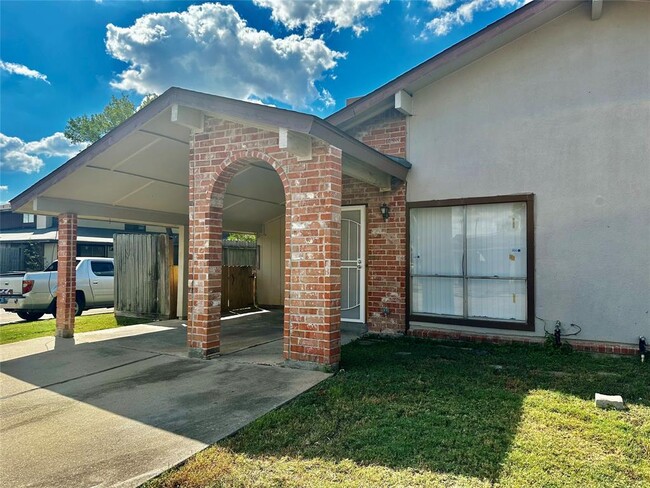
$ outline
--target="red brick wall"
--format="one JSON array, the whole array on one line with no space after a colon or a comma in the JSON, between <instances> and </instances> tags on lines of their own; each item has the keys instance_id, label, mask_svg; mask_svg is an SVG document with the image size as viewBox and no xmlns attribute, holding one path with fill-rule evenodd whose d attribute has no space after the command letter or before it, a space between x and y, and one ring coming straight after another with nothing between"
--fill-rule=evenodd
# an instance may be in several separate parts
<instances>
[{"instance_id":1,"label":"red brick wall","mask_svg":"<svg viewBox=\"0 0 650 488\"><path fill-rule=\"evenodd\" d=\"M368 323L369 330L377 332L404 332L406 320L406 183L394 182L392 192L380 192L378 188L346 176L343 180L343 205L367 205L367 258L366 262ZM350 132L355 138L383 153L404 158L406 154L406 122L404 116L393 109L371 119ZM384 202L390 207L390 217L385 223L379 209Z\"/></svg>"},{"instance_id":2,"label":"red brick wall","mask_svg":"<svg viewBox=\"0 0 650 488\"><path fill-rule=\"evenodd\" d=\"M403 332L405 328L406 296L405 286L406 282L406 216L405 197L406 187L404 183L399 184L390 192L379 192L378 188L344 175L343 182L343 205L367 205L367 245L366 268L367 300L367 322L369 330L376 332ZM385 202L390 208L390 218L385 222L380 212L380 207Z\"/></svg>"},{"instance_id":3,"label":"red brick wall","mask_svg":"<svg viewBox=\"0 0 650 488\"><path fill-rule=\"evenodd\" d=\"M206 357L219 352L220 344L221 268L222 256L221 243L223 197L230 179L250 161L263 161L275 168L284 185L286 198L285 281L285 332L284 353L286 359L332 365L338 364L340 356L340 224L342 155L339 149L323 144L314 144L312 160L301 162L278 147L278 134L216 119L207 119L204 133L195 134L190 144L190 265L189 274L188 345L193 356Z\"/></svg>"},{"instance_id":4,"label":"red brick wall","mask_svg":"<svg viewBox=\"0 0 650 488\"><path fill-rule=\"evenodd\" d=\"M75 320L76 267L77 227L77 214L67 213L58 216L58 262L56 308L56 337L73 337Z\"/></svg>"},{"instance_id":5,"label":"red brick wall","mask_svg":"<svg viewBox=\"0 0 650 488\"><path fill-rule=\"evenodd\" d=\"M349 132L354 137L380 152L389 155L404 158L406 158L406 118L396 110L391 109L359 125Z\"/></svg>"},{"instance_id":6,"label":"red brick wall","mask_svg":"<svg viewBox=\"0 0 650 488\"><path fill-rule=\"evenodd\" d=\"M544 342L544 338L536 337L510 337L502 335L494 335L436 329L415 328L408 331L408 335L415 337L431 339L452 340L501 344L519 343L526 344L540 344ZM638 347L625 344L618 344L587 341L574 340L569 342L573 348L579 351L626 355L634 355L638 354Z\"/></svg>"}]
</instances>

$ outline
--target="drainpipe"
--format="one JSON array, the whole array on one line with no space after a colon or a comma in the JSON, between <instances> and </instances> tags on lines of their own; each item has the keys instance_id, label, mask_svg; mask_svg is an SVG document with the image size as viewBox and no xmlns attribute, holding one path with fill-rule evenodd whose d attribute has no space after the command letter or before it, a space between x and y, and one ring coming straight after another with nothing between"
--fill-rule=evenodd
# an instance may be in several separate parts
<instances>
[{"instance_id":1,"label":"drainpipe","mask_svg":"<svg viewBox=\"0 0 650 488\"><path fill-rule=\"evenodd\" d=\"M591 17L592 20L597 20L601 18L603 5L604 0L592 0Z\"/></svg>"}]
</instances>

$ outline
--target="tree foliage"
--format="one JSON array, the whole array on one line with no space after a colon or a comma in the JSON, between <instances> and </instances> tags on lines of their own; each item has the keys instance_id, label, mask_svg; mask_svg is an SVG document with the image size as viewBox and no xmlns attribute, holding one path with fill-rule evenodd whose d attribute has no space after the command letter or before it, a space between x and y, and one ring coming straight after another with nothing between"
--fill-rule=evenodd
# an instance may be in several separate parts
<instances>
[{"instance_id":1,"label":"tree foliage","mask_svg":"<svg viewBox=\"0 0 650 488\"><path fill-rule=\"evenodd\" d=\"M74 143L94 143L111 130L120 124L132 115L138 110L145 106L155 99L158 95L152 94L146 95L139 107L136 107L125 93L120 97L112 96L110 102L106 105L101 113L88 115L83 115L69 119L64 132L65 137Z\"/></svg>"},{"instance_id":2,"label":"tree foliage","mask_svg":"<svg viewBox=\"0 0 650 488\"><path fill-rule=\"evenodd\" d=\"M25 270L29 272L32 271L42 271L44 268L43 251L42 244L30 241L26 245L24 249L24 254Z\"/></svg>"},{"instance_id":3,"label":"tree foliage","mask_svg":"<svg viewBox=\"0 0 650 488\"><path fill-rule=\"evenodd\" d=\"M255 234L243 233L229 233L227 237L226 238L227 241L250 242L256 242L257 238Z\"/></svg>"}]
</instances>

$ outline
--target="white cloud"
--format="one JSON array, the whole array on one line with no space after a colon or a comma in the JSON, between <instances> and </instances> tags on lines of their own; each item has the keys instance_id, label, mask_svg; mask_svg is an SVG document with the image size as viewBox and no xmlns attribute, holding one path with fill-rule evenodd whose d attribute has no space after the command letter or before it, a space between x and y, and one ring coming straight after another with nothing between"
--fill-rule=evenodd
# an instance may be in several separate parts
<instances>
[{"instance_id":1,"label":"white cloud","mask_svg":"<svg viewBox=\"0 0 650 488\"><path fill-rule=\"evenodd\" d=\"M424 36L428 32L432 33L437 36L442 36L446 35L455 27L462 26L473 21L474 13L492 10L496 8L511 7L518 7L527 2L524 0L470 0L462 2L451 10L447 10L435 17L426 24ZM446 0L428 0L434 9L443 10L452 5L454 3Z\"/></svg>"},{"instance_id":2,"label":"white cloud","mask_svg":"<svg viewBox=\"0 0 650 488\"><path fill-rule=\"evenodd\" d=\"M48 84L51 83L47 80L47 76L35 70L31 69L24 65L16 63L7 62L0 60L0 69L9 73L36 79L43 81Z\"/></svg>"},{"instance_id":3,"label":"white cloud","mask_svg":"<svg viewBox=\"0 0 650 488\"><path fill-rule=\"evenodd\" d=\"M44 165L42 157L65 157L70 158L86 147L86 144L73 144L68 141L60 131L54 134L36 141L26 142L19 138L10 136L0 133L0 169L7 171L12 171L21 172L29 174L39 172Z\"/></svg>"},{"instance_id":4,"label":"white cloud","mask_svg":"<svg viewBox=\"0 0 650 488\"><path fill-rule=\"evenodd\" d=\"M435 10L443 10L453 5L454 1L455 0L428 0L431 7Z\"/></svg>"},{"instance_id":5,"label":"white cloud","mask_svg":"<svg viewBox=\"0 0 650 488\"><path fill-rule=\"evenodd\" d=\"M8 186L6 185L0 185L0 191L8 191Z\"/></svg>"},{"instance_id":6,"label":"white cloud","mask_svg":"<svg viewBox=\"0 0 650 488\"><path fill-rule=\"evenodd\" d=\"M26 152L41 155L48 157L67 157L69 158L77 154L87 146L86 144L76 144L72 143L66 138L62 132L57 132L52 135L39 140L26 143L25 146Z\"/></svg>"},{"instance_id":7,"label":"white cloud","mask_svg":"<svg viewBox=\"0 0 650 488\"><path fill-rule=\"evenodd\" d=\"M331 94L327 89L323 88L321 91L321 100L322 100L325 107L328 108L335 106L336 103L335 100Z\"/></svg>"},{"instance_id":8,"label":"white cloud","mask_svg":"<svg viewBox=\"0 0 650 488\"><path fill-rule=\"evenodd\" d=\"M375 16L380 12L382 7L389 0L314 0L310 1L300 0L254 0L255 5L272 9L272 19L283 24L290 29L296 29L304 25L306 35L311 35L315 27L324 22L331 22L335 25L335 29L352 28L355 34L359 36L368 29L361 22L362 18Z\"/></svg>"},{"instance_id":9,"label":"white cloud","mask_svg":"<svg viewBox=\"0 0 650 488\"><path fill-rule=\"evenodd\" d=\"M111 24L107 26L106 46L109 54L130 65L111 84L118 89L135 91L141 94L162 92L174 85L241 99L275 99L297 107L305 107L320 99L321 94L316 85L344 54L330 49L322 39L305 38L295 35L275 39L270 33L249 27L232 6L216 4L204 4L190 7L185 11L147 14L137 19L132 26L123 28Z\"/></svg>"}]
</instances>

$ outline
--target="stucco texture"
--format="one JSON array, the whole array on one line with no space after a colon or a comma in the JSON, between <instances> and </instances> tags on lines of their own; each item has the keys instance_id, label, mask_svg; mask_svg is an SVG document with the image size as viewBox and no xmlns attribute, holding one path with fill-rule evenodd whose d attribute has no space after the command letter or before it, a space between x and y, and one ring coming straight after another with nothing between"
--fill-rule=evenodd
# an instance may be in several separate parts
<instances>
[{"instance_id":1,"label":"stucco texture","mask_svg":"<svg viewBox=\"0 0 650 488\"><path fill-rule=\"evenodd\" d=\"M531 192L535 195L536 272L535 277L536 315L550 321L581 324L582 332L576 339L634 344L639 335L650 335L650 28L650 2L605 2L602 19L592 22L588 5L581 6L475 62L414 94L414 114L408 121L407 157L414 164L408 179L407 201L487 196ZM539 321L533 336L543 336L543 325ZM478 329L501 334L509 332Z\"/></svg>"}]
</instances>

